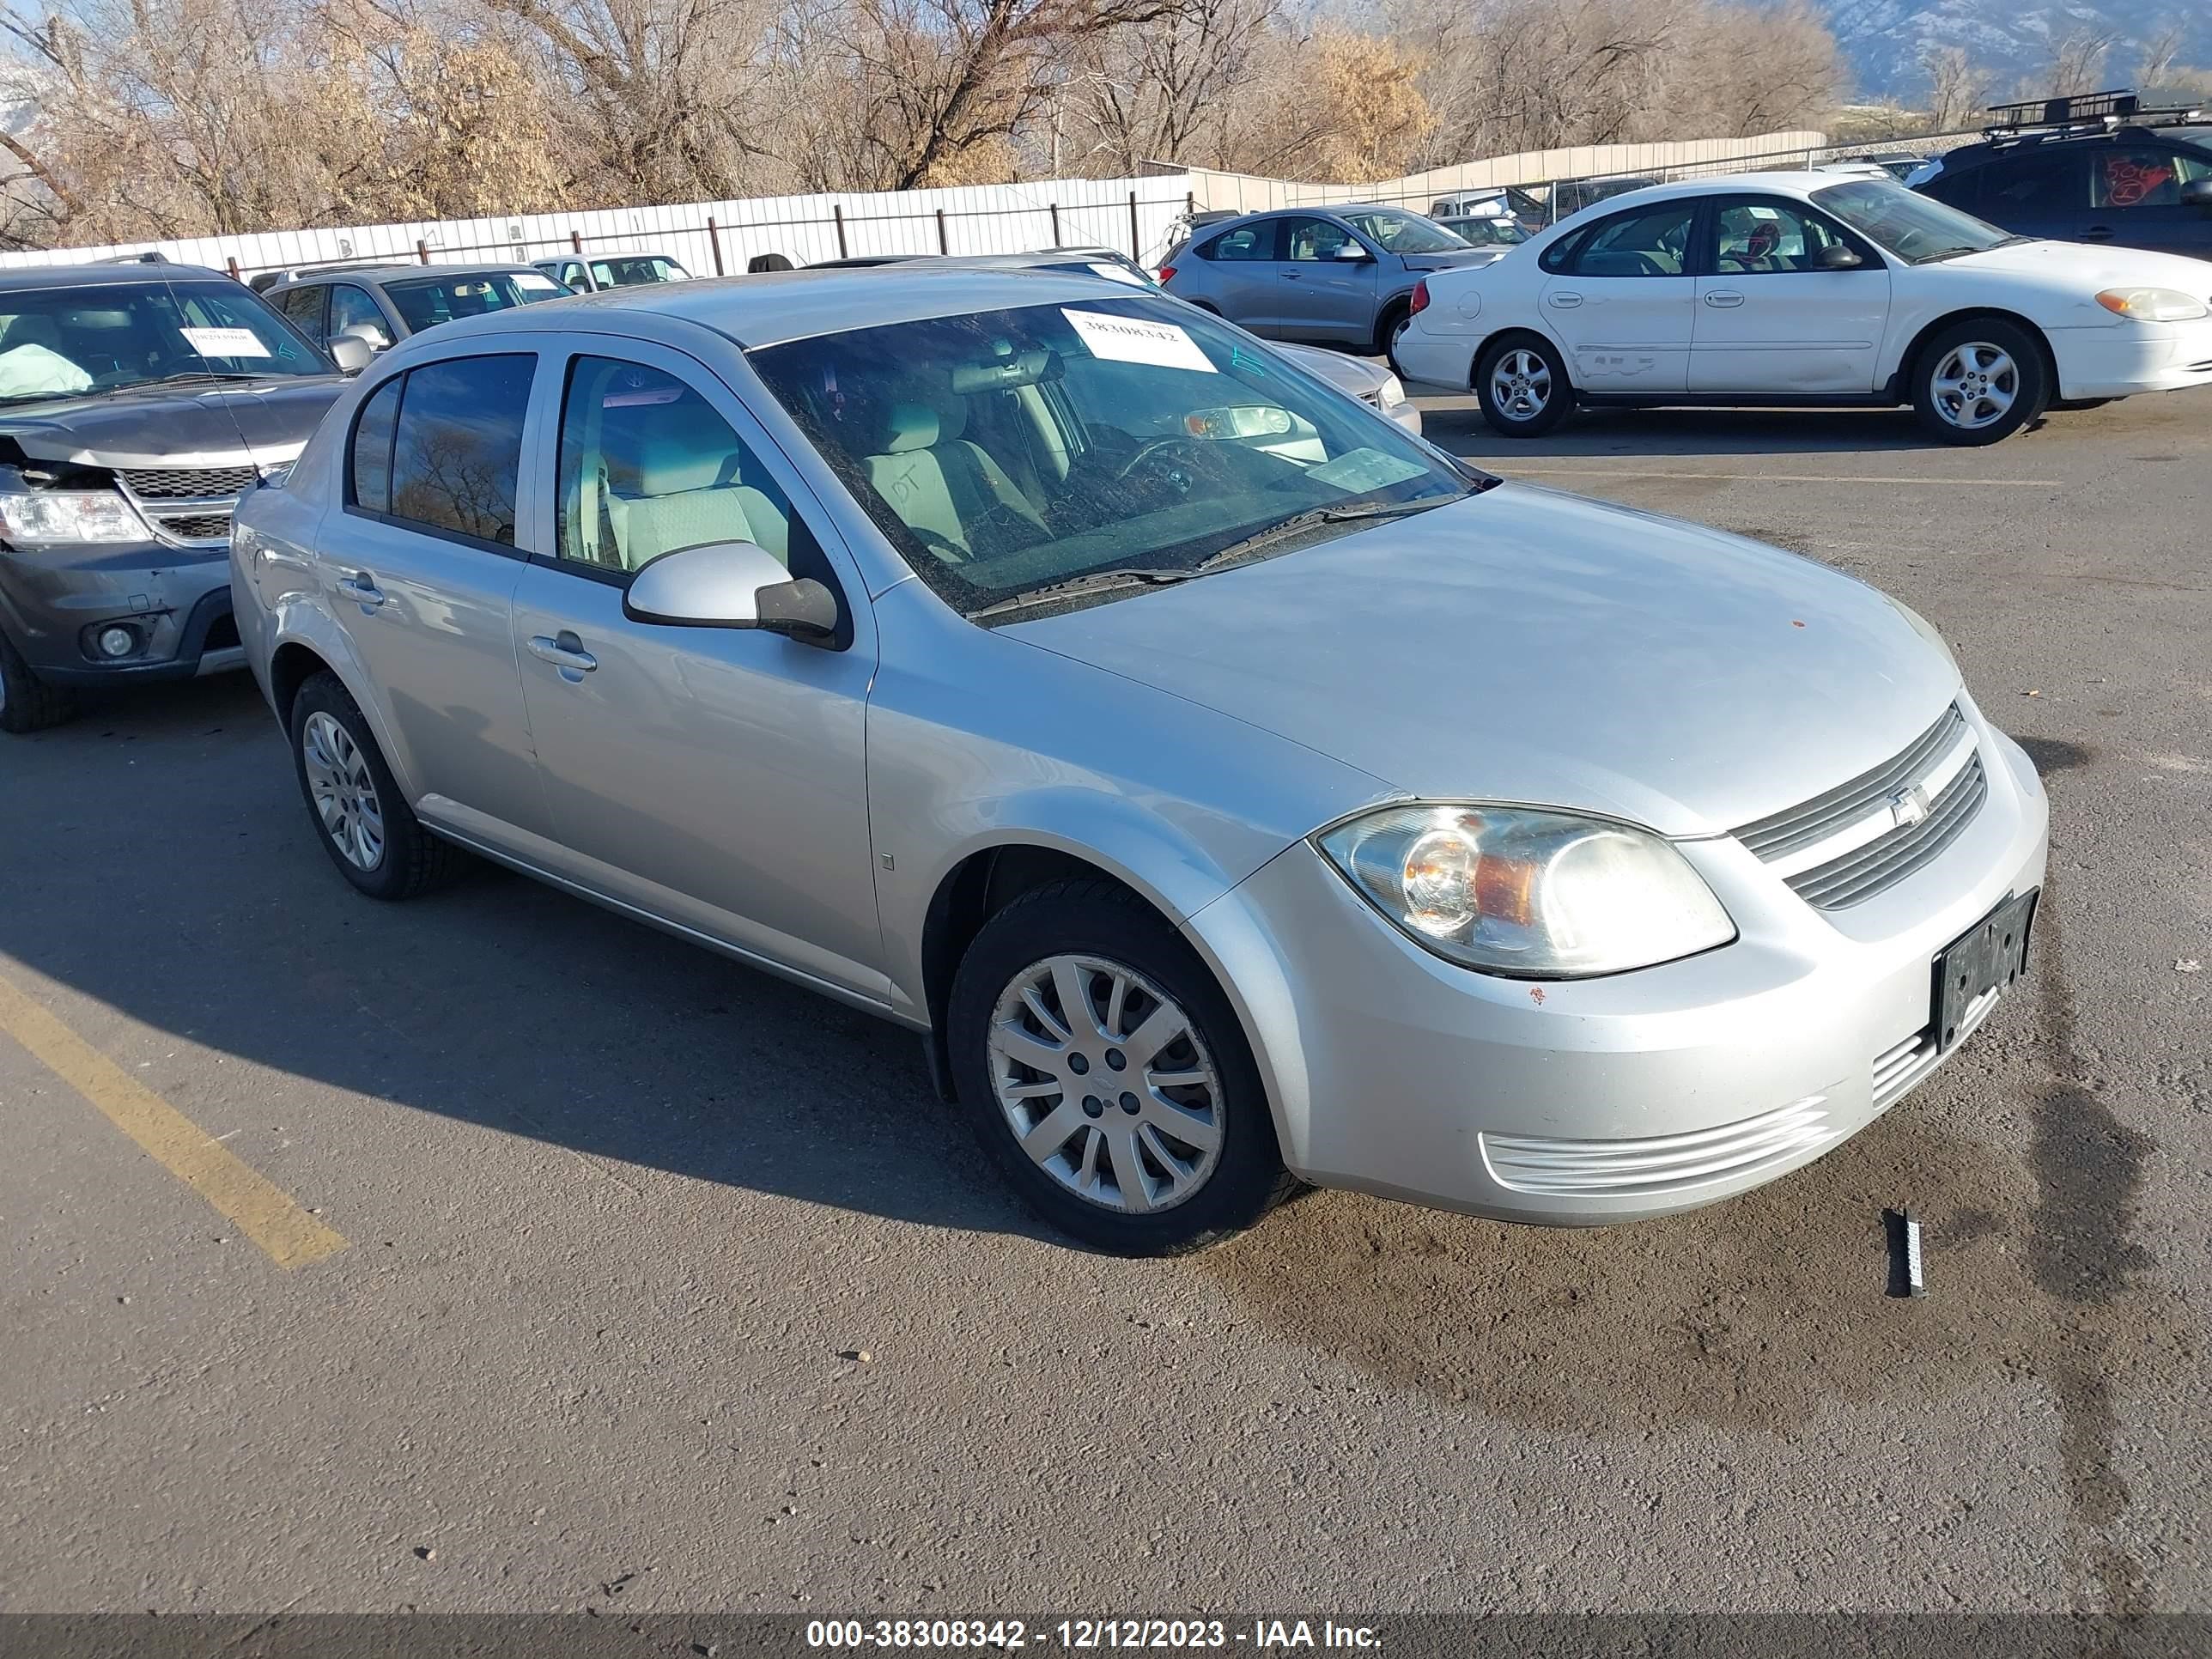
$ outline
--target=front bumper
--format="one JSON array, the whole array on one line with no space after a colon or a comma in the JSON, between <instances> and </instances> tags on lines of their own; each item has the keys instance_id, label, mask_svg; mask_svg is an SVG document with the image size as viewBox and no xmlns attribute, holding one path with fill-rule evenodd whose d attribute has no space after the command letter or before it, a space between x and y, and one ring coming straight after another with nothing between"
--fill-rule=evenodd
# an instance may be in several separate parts
<instances>
[{"instance_id":1,"label":"front bumper","mask_svg":"<svg viewBox=\"0 0 2212 1659\"><path fill-rule=\"evenodd\" d=\"M2212 384L2212 318L2185 323L2155 324L2121 320L2109 325L2051 329L2048 333L2057 372L2060 396L2068 399L2117 398Z\"/></svg>"},{"instance_id":2,"label":"front bumper","mask_svg":"<svg viewBox=\"0 0 2212 1659\"><path fill-rule=\"evenodd\" d=\"M1698 1206L1771 1181L1838 1144L1891 1106L1939 1063L1930 1036L1933 957L2008 896L2041 884L2045 861L2047 802L2027 757L1974 716L1990 781L1987 799L1965 831L1934 861L1864 903L1840 911L1814 910L1732 836L1680 844L1738 923L1736 942L1692 958L1607 978L1541 983L1474 974L1425 952L1382 921L1308 842L1293 847L1185 925L1238 1003L1270 1090L1285 1163L1304 1179L1499 1218L1563 1225L1634 1220Z\"/></svg>"},{"instance_id":3,"label":"front bumper","mask_svg":"<svg viewBox=\"0 0 2212 1659\"><path fill-rule=\"evenodd\" d=\"M246 661L233 624L227 548L189 549L150 543L19 550L0 546L0 625L41 681L58 685L82 686L180 679L241 668ZM100 658L88 643L91 635L112 623L128 624L139 637L138 648L121 660Z\"/></svg>"}]
</instances>

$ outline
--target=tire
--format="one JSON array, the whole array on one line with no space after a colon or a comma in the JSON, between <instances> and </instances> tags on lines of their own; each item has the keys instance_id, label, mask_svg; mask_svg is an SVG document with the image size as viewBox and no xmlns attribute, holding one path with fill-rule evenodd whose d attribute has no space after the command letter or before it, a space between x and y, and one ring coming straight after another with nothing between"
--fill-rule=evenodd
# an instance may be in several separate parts
<instances>
[{"instance_id":1,"label":"tire","mask_svg":"<svg viewBox=\"0 0 2212 1659\"><path fill-rule=\"evenodd\" d=\"M1372 355L1382 356L1395 373L1396 368L1393 349L1396 335L1412 315L1409 301L1395 301L1384 307L1378 317L1372 347Z\"/></svg>"},{"instance_id":2,"label":"tire","mask_svg":"<svg viewBox=\"0 0 2212 1659\"><path fill-rule=\"evenodd\" d=\"M1913 368L1912 402L1923 428L1947 443L1974 447L1998 442L2043 415L2051 399L2051 379L2041 342L2019 325L1995 318L1969 319L1942 329L1923 345Z\"/></svg>"},{"instance_id":3,"label":"tire","mask_svg":"<svg viewBox=\"0 0 2212 1659\"><path fill-rule=\"evenodd\" d=\"M950 1053L959 1101L984 1152L1027 1205L1047 1224L1097 1250L1121 1255L1166 1256L1194 1251L1246 1230L1296 1187L1282 1164L1260 1074L1229 1000L1195 952L1147 904L1103 878L1056 882L1024 894L987 921L956 973L947 1012ZM1142 1035L1155 1013L1172 1036L1143 1058L1126 1039ZM1089 999L1088 1026L1066 1018L1065 985ZM1126 1090L1149 1071L1181 1080ZM1037 1157L1024 1150L1017 1121L1040 1139ZM1139 1196L1134 1204L1123 1195L1126 1179Z\"/></svg>"},{"instance_id":4,"label":"tire","mask_svg":"<svg viewBox=\"0 0 2212 1659\"><path fill-rule=\"evenodd\" d=\"M358 706L336 676L325 670L307 678L295 696L289 724L295 772L319 842L342 874L362 893L386 902L410 899L443 884L467 865L467 854L428 832L406 803Z\"/></svg>"},{"instance_id":5,"label":"tire","mask_svg":"<svg viewBox=\"0 0 2212 1659\"><path fill-rule=\"evenodd\" d=\"M75 700L65 689L48 685L40 679L5 636L0 634L0 732L24 735L64 723L75 715Z\"/></svg>"},{"instance_id":6,"label":"tire","mask_svg":"<svg viewBox=\"0 0 2212 1659\"><path fill-rule=\"evenodd\" d=\"M1573 408L1574 394L1565 362L1554 347L1538 337L1525 334L1504 339L1485 350L1476 366L1472 386L1486 422L1502 436L1533 439L1553 429Z\"/></svg>"}]
</instances>

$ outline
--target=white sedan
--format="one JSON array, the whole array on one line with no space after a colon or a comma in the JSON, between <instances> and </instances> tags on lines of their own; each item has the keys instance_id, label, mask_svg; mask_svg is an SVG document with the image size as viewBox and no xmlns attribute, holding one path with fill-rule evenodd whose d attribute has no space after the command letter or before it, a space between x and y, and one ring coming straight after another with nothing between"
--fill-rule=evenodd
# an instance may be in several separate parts
<instances>
[{"instance_id":1,"label":"white sedan","mask_svg":"<svg viewBox=\"0 0 2212 1659\"><path fill-rule=\"evenodd\" d=\"M2053 407L2082 407L2126 396L2212 382L2212 264L2172 255L2016 237L1888 180L1808 172L1748 174L1650 187L1588 209L1484 266L1431 273L1413 295L1413 313L1394 343L1393 363L1407 379L1474 390L1489 424L1505 435L1533 436L1552 428L1577 404L1912 405L1931 434L1963 445L1996 442Z\"/></svg>"}]
</instances>

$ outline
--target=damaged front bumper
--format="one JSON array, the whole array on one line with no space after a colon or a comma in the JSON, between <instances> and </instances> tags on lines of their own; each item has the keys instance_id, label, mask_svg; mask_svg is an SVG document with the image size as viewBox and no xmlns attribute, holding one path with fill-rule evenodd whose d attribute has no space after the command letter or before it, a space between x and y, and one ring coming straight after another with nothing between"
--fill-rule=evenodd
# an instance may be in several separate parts
<instances>
[{"instance_id":1,"label":"damaged front bumper","mask_svg":"<svg viewBox=\"0 0 2212 1659\"><path fill-rule=\"evenodd\" d=\"M0 627L40 679L53 685L76 686L190 678L246 666L232 615L227 547L185 548L149 540L143 543L46 545L27 550L0 545ZM118 628L131 633L131 649L119 655L102 651L100 637Z\"/></svg>"}]
</instances>

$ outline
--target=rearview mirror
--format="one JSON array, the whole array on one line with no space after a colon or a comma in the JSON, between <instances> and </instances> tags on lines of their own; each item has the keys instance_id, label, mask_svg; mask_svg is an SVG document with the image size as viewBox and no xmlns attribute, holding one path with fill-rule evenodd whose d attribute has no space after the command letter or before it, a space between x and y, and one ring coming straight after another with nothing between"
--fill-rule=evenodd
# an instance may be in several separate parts
<instances>
[{"instance_id":1,"label":"rearview mirror","mask_svg":"<svg viewBox=\"0 0 2212 1659\"><path fill-rule=\"evenodd\" d=\"M761 546L745 540L702 544L655 558L637 573L624 596L623 611L631 620L651 624L764 630L818 644L836 635L840 617L835 596L824 584L810 578L793 580L785 566Z\"/></svg>"},{"instance_id":2,"label":"rearview mirror","mask_svg":"<svg viewBox=\"0 0 2212 1659\"><path fill-rule=\"evenodd\" d=\"M328 348L329 355L338 369L345 374L357 374L373 360L374 351L366 342L353 335L342 333L330 339Z\"/></svg>"},{"instance_id":3,"label":"rearview mirror","mask_svg":"<svg viewBox=\"0 0 2212 1659\"><path fill-rule=\"evenodd\" d=\"M2212 208L2212 175L2193 179L2183 185L2179 198L2182 204L2199 208Z\"/></svg>"},{"instance_id":4,"label":"rearview mirror","mask_svg":"<svg viewBox=\"0 0 2212 1659\"><path fill-rule=\"evenodd\" d=\"M1863 258L1854 250L1840 242L1823 246L1814 257L1814 266L1820 270L1837 271L1859 269L1864 264Z\"/></svg>"}]
</instances>

